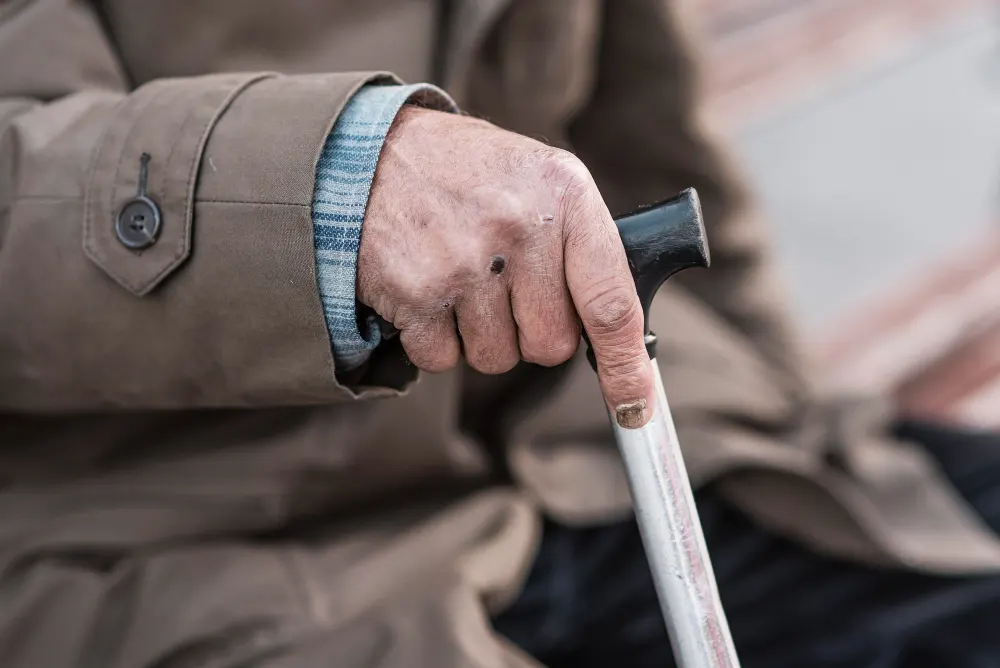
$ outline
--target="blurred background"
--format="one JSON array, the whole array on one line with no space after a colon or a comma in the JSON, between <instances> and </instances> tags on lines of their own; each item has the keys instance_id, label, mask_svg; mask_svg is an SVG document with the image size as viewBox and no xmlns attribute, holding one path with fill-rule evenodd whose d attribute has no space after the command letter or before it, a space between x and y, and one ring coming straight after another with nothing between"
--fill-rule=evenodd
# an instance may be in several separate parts
<instances>
[{"instance_id":1,"label":"blurred background","mask_svg":"<svg viewBox=\"0 0 1000 668\"><path fill-rule=\"evenodd\" d=\"M869 389L896 393L904 409L972 426L1000 428L1000 95L1000 6L992 0L685 0L706 52L710 117L730 136L769 221L796 312L822 377L833 389Z\"/></svg>"}]
</instances>

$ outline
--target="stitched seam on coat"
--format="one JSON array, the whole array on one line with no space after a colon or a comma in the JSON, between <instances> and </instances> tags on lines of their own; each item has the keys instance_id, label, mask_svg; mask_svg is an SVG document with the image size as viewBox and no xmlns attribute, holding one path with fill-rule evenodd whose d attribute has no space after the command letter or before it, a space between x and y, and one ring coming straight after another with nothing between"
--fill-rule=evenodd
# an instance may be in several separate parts
<instances>
[{"instance_id":1,"label":"stitched seam on coat","mask_svg":"<svg viewBox=\"0 0 1000 668\"><path fill-rule=\"evenodd\" d=\"M193 223L193 213L191 209L191 204L194 199L194 187L198 169L198 165L209 137L217 122L239 94L255 83L276 76L269 73L257 75L241 82L233 88L207 121L201 137L194 151L189 169L189 174L184 192L184 198L185 204L182 216L185 228L184 238L186 242L190 233L190 228ZM177 261L185 255L188 244L183 242L175 255L165 267L146 282L148 291L149 286L155 285L175 268Z\"/></svg>"},{"instance_id":2,"label":"stitched seam on coat","mask_svg":"<svg viewBox=\"0 0 1000 668\"><path fill-rule=\"evenodd\" d=\"M236 204L259 205L281 206L298 207L311 208L310 204L295 202L254 201L246 200L233 200L211 199L201 199L194 202L197 204Z\"/></svg>"},{"instance_id":3,"label":"stitched seam on coat","mask_svg":"<svg viewBox=\"0 0 1000 668\"><path fill-rule=\"evenodd\" d=\"M36 200L59 201L77 201L86 199L84 195L65 195L31 194L16 195L10 202L15 202L23 200Z\"/></svg>"},{"instance_id":4,"label":"stitched seam on coat","mask_svg":"<svg viewBox=\"0 0 1000 668\"><path fill-rule=\"evenodd\" d=\"M171 267L184 256L189 247L189 234L190 224L185 214L182 218L183 228L177 242L175 254L169 265ZM171 168L177 153L178 148L183 142L179 140L173 143L165 161L164 169L164 195L172 186L171 177L173 173ZM189 105L188 111L179 124L179 129L175 136L183 138L187 136L188 125L193 119L197 120L196 106L199 102L197 98ZM185 203L184 211L186 215L188 191L185 185L184 193Z\"/></svg>"}]
</instances>

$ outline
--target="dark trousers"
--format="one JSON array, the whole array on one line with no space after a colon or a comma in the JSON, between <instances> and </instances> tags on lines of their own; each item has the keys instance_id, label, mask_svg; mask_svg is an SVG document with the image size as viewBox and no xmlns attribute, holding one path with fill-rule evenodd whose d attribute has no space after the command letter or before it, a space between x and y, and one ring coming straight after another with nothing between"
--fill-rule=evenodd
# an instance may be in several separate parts
<instances>
[{"instance_id":1,"label":"dark trousers","mask_svg":"<svg viewBox=\"0 0 1000 668\"><path fill-rule=\"evenodd\" d=\"M1000 576L947 578L868 568L816 555L802 547L765 532L721 501L709 487L696 495L720 591L743 668L1000 668ZM667 668L674 663L635 522L576 530L549 522L525 591L515 605L494 621L499 631L551 668ZM959 491L995 530L1000 532L1000 434L966 433L931 425L910 422L897 426L899 435L920 442L938 460Z\"/></svg>"}]
</instances>

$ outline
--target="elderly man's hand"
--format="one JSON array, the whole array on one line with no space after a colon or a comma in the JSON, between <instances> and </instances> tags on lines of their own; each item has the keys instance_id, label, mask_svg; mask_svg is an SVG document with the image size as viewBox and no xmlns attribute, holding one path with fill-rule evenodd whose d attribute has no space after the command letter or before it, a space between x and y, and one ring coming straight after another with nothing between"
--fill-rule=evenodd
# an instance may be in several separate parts
<instances>
[{"instance_id":1,"label":"elderly man's hand","mask_svg":"<svg viewBox=\"0 0 1000 668\"><path fill-rule=\"evenodd\" d=\"M621 425L635 428L647 422L654 402L650 361L643 344L643 315L616 227L587 169L573 155L472 118L406 106L397 117L382 152L365 217L358 259L357 297L400 330L401 342L413 364L426 371L441 372L455 365L463 354L471 367L488 374L508 371L520 360L555 366L571 358L579 346L581 320L593 346L603 393Z\"/></svg>"}]
</instances>

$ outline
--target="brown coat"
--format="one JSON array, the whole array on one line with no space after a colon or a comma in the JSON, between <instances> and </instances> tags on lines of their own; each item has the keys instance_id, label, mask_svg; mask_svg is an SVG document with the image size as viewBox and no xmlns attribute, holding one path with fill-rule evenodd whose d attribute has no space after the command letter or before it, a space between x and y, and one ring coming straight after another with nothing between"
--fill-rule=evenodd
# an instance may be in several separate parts
<instances>
[{"instance_id":1,"label":"brown coat","mask_svg":"<svg viewBox=\"0 0 1000 668\"><path fill-rule=\"evenodd\" d=\"M465 109L515 130L573 148L592 169L612 209L620 211L694 185L703 199L715 267L681 279L658 300L654 323L662 341L660 362L694 481L717 480L721 491L764 524L832 554L941 572L985 571L1000 566L1000 547L918 450L882 437L883 415L818 402L794 353L762 238L731 169L699 118L692 56L676 17L661 0L455 0L445 31L438 31L434 0L103 0L10 0L0 5L0 661L5 668L274 665L487 667L535 665L490 632L486 614L511 600L532 559L542 509L567 522L592 522L627 514L629 500L594 378L584 363L553 371L525 368L492 380L466 371L415 380L395 348L382 347L359 385L338 385L316 286L310 216L314 168L324 138L352 91L391 72L408 81L430 80L437 44L443 44L439 79ZM118 205L136 192L139 156L153 155L149 190L163 208L163 233L155 247L136 255L115 242L111 224Z\"/></svg>"}]
</instances>

